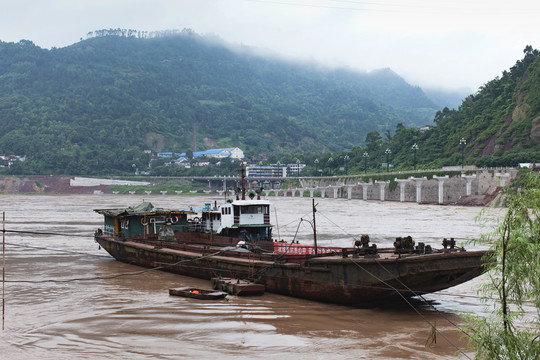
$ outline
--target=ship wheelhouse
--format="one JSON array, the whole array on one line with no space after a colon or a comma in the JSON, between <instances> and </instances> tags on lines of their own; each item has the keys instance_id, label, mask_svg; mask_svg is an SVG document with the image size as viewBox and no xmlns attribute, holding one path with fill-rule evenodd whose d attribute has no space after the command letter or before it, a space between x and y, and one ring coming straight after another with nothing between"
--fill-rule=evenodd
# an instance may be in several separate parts
<instances>
[{"instance_id":1,"label":"ship wheelhouse","mask_svg":"<svg viewBox=\"0 0 540 360\"><path fill-rule=\"evenodd\" d=\"M238 226L249 225L270 225L270 202L263 200L239 200L232 203L233 207L234 225Z\"/></svg>"},{"instance_id":2,"label":"ship wheelhouse","mask_svg":"<svg viewBox=\"0 0 540 360\"><path fill-rule=\"evenodd\" d=\"M204 231L216 233L224 236L237 237L249 242L268 241L272 240L270 217L270 205L269 201L263 200L236 200L213 208L207 205L201 214L201 220Z\"/></svg>"},{"instance_id":3,"label":"ship wheelhouse","mask_svg":"<svg viewBox=\"0 0 540 360\"><path fill-rule=\"evenodd\" d=\"M272 235L271 233L272 227L270 223L270 202L266 200L237 200L232 203L232 209L233 223L232 227L239 235L241 237L250 242L257 242L261 240L268 241L272 241Z\"/></svg>"}]
</instances>

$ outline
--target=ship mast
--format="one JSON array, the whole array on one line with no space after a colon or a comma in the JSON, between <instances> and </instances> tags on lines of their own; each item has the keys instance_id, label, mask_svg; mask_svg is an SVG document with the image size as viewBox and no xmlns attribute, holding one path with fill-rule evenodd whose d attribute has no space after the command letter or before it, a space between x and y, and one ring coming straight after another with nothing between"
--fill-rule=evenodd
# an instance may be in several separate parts
<instances>
[{"instance_id":1,"label":"ship mast","mask_svg":"<svg viewBox=\"0 0 540 360\"><path fill-rule=\"evenodd\" d=\"M241 171L241 189L242 195L241 200L245 200L245 170L244 165L242 160L241 165L241 169L236 171ZM236 196L237 201L238 199L238 193Z\"/></svg>"},{"instance_id":2,"label":"ship mast","mask_svg":"<svg viewBox=\"0 0 540 360\"><path fill-rule=\"evenodd\" d=\"M242 200L245 200L245 170L244 165L242 160L241 166L241 170L242 188Z\"/></svg>"}]
</instances>

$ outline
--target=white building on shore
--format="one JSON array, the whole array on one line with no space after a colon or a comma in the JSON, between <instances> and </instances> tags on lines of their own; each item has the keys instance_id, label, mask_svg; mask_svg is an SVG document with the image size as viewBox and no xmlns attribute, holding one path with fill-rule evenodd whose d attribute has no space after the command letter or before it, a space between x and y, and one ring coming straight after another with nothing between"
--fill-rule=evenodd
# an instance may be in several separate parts
<instances>
[{"instance_id":1,"label":"white building on shore","mask_svg":"<svg viewBox=\"0 0 540 360\"><path fill-rule=\"evenodd\" d=\"M193 157L194 159L199 157L204 156L208 158L216 158L218 159L229 158L241 160L244 159L244 151L237 147L232 148L216 149L211 149L202 151L198 151L193 153ZM186 157L186 153L182 153L174 162L178 165L185 165L188 161Z\"/></svg>"}]
</instances>

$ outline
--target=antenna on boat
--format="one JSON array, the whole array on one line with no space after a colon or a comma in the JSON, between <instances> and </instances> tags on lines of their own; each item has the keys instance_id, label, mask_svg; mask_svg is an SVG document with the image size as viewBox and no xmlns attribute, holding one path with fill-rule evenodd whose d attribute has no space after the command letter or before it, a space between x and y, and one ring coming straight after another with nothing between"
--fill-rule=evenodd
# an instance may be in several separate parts
<instances>
[{"instance_id":1,"label":"antenna on boat","mask_svg":"<svg viewBox=\"0 0 540 360\"><path fill-rule=\"evenodd\" d=\"M313 220L313 229L314 247L314 251L316 256L318 254L317 241L316 225L316 221L315 217L316 209L315 199L313 198L312 197L312 202Z\"/></svg>"},{"instance_id":2,"label":"antenna on boat","mask_svg":"<svg viewBox=\"0 0 540 360\"><path fill-rule=\"evenodd\" d=\"M276 224L278 235L278 240L281 240L280 233L279 228L280 230L279 226L277 214L277 210L274 206L275 220L276 218Z\"/></svg>"}]
</instances>

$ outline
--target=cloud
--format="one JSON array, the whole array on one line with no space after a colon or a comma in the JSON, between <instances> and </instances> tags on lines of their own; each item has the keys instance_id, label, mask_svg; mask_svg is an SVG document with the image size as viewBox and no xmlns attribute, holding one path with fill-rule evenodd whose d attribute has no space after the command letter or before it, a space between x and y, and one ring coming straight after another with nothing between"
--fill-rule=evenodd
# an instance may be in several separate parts
<instances>
[{"instance_id":1,"label":"cloud","mask_svg":"<svg viewBox=\"0 0 540 360\"><path fill-rule=\"evenodd\" d=\"M5 41L31 40L43 47L62 47L76 42L90 31L107 28L128 28L147 31L190 28L199 33L213 33L231 43L269 49L284 56L314 60L329 66L345 66L365 71L389 67L415 85L455 88L467 86L473 91L514 64L522 55L522 49L529 44L536 48L540 47L537 20L540 16L540 3L524 0L515 0L511 3L499 0L483 1L458 0L450 1L412 0L404 3L393 0L366 1L342 0L230 0L226 1L204 0L44 0L37 1L20 0L16 1L3 1L0 16L0 40Z\"/></svg>"}]
</instances>

